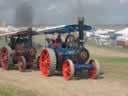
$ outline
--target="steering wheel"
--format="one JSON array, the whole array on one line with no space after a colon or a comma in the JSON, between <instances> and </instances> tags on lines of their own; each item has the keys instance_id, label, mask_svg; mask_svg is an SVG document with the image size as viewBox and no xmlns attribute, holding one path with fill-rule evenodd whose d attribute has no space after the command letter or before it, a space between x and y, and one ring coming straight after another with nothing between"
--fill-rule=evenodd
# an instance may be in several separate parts
<instances>
[{"instance_id":1,"label":"steering wheel","mask_svg":"<svg viewBox=\"0 0 128 96\"><path fill-rule=\"evenodd\" d=\"M74 36L70 34L69 36L68 34L65 40L65 45L70 48L73 48L75 43L77 42L75 42L76 40Z\"/></svg>"}]
</instances>

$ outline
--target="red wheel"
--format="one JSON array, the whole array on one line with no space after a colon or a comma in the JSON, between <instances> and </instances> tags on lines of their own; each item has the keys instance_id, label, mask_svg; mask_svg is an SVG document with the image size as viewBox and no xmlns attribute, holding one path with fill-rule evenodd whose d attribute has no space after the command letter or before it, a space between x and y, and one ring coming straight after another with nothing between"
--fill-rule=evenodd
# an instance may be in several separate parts
<instances>
[{"instance_id":1,"label":"red wheel","mask_svg":"<svg viewBox=\"0 0 128 96\"><path fill-rule=\"evenodd\" d=\"M1 54L0 59L1 67L5 70L7 70L9 68L9 64L11 64L11 58L10 53L11 55L9 48L5 47L4 47L0 50L1 52L0 51Z\"/></svg>"},{"instance_id":2,"label":"red wheel","mask_svg":"<svg viewBox=\"0 0 128 96\"><path fill-rule=\"evenodd\" d=\"M73 62L69 59L65 61L63 65L62 72L63 76L65 80L70 80L73 76L75 71Z\"/></svg>"},{"instance_id":3,"label":"red wheel","mask_svg":"<svg viewBox=\"0 0 128 96\"><path fill-rule=\"evenodd\" d=\"M56 68L56 59L55 52L51 49L50 49L46 48L48 49L43 49L40 56L39 61L40 66L39 64L40 68L41 71L43 76L47 77L53 74L53 70L54 72Z\"/></svg>"},{"instance_id":4,"label":"red wheel","mask_svg":"<svg viewBox=\"0 0 128 96\"><path fill-rule=\"evenodd\" d=\"M18 59L18 69L20 72L24 72L26 68L26 61L24 57L25 56L20 56Z\"/></svg>"},{"instance_id":5,"label":"red wheel","mask_svg":"<svg viewBox=\"0 0 128 96\"><path fill-rule=\"evenodd\" d=\"M93 59L89 61L89 64L93 64L93 68L88 70L89 78L91 79L95 79L99 77L100 73L100 65L98 61L94 59Z\"/></svg>"}]
</instances>

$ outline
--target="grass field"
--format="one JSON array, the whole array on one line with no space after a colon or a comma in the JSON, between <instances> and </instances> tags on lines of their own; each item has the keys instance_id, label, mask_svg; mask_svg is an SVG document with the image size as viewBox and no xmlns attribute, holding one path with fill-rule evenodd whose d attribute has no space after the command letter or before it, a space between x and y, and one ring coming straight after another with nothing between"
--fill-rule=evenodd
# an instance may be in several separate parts
<instances>
[{"instance_id":1,"label":"grass field","mask_svg":"<svg viewBox=\"0 0 128 96\"><path fill-rule=\"evenodd\" d=\"M100 48L104 48L103 49L115 51L126 52L128 53L128 48L124 48L120 46L113 45L109 45L104 47L105 46L100 46L95 43L95 42L90 40L89 42L88 40L89 46Z\"/></svg>"},{"instance_id":2,"label":"grass field","mask_svg":"<svg viewBox=\"0 0 128 96\"><path fill-rule=\"evenodd\" d=\"M3 86L5 87L1 86L0 87L0 96L16 96L16 90L14 88L10 88Z\"/></svg>"},{"instance_id":3,"label":"grass field","mask_svg":"<svg viewBox=\"0 0 128 96\"><path fill-rule=\"evenodd\" d=\"M96 58L101 64L105 73L104 76L105 79L109 79L112 80L110 79L114 80L112 79L117 80L115 79L124 80L128 80L128 75L127 77L128 72L127 67L128 69L128 49L123 49L125 50L119 48L115 48L115 51L114 48L107 47L109 48L104 47L100 47L94 44L94 46L91 42L91 44L89 44L86 46L90 48L88 49L97 49L95 50L90 50L92 51L91 54L91 58ZM99 49L100 50L104 50L105 51L100 51L103 53L100 53ZM120 54L124 54L122 55L120 57ZM99 54L95 54L96 53L97 53ZM96 52L94 51L98 51ZM111 53L112 52L114 53ZM99 53L98 52L99 51Z\"/></svg>"},{"instance_id":4,"label":"grass field","mask_svg":"<svg viewBox=\"0 0 128 96\"><path fill-rule=\"evenodd\" d=\"M33 92L29 90L21 89L16 87L12 87L12 85L8 85L0 84L0 96L36 96L35 92Z\"/></svg>"},{"instance_id":5,"label":"grass field","mask_svg":"<svg viewBox=\"0 0 128 96\"><path fill-rule=\"evenodd\" d=\"M104 76L105 79L117 79L124 80L128 80L128 75L127 77L128 72L127 67L128 69L128 58L126 57L104 57L93 55L92 57L97 59L103 67L104 73L105 73Z\"/></svg>"}]
</instances>

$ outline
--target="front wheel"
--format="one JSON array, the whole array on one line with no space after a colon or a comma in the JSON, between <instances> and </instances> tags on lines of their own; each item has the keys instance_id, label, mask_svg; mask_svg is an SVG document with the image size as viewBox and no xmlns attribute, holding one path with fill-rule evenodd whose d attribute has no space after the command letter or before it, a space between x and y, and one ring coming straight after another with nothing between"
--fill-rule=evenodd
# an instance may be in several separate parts
<instances>
[{"instance_id":1,"label":"front wheel","mask_svg":"<svg viewBox=\"0 0 128 96\"><path fill-rule=\"evenodd\" d=\"M75 68L73 63L72 60L68 59L69 60L64 61L62 71L63 76L65 80L69 80L73 78L71 77L73 77L75 72Z\"/></svg>"},{"instance_id":2,"label":"front wheel","mask_svg":"<svg viewBox=\"0 0 128 96\"><path fill-rule=\"evenodd\" d=\"M89 78L92 79L97 79L99 76L101 71L99 70L101 70L100 65L98 61L99 60L93 59L92 58L89 62L89 64L93 64L93 68L92 68L88 70Z\"/></svg>"}]
</instances>

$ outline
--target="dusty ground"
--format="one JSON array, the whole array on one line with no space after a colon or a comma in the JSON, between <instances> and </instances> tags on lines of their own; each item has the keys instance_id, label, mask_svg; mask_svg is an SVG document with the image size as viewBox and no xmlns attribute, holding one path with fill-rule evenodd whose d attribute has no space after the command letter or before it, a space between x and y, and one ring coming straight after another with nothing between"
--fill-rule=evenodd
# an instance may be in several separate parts
<instances>
[{"instance_id":1,"label":"dusty ground","mask_svg":"<svg viewBox=\"0 0 128 96\"><path fill-rule=\"evenodd\" d=\"M126 71L128 70L123 71L124 68L128 66L127 65L126 63L123 67L120 67L120 69L118 69L120 65L119 64L117 65L106 63L107 64L104 64L106 73L104 74L103 78L97 80L81 79L75 80L65 81L62 76L55 76L46 78L41 75L40 71L38 71L26 72L22 73L18 71L14 70L7 71L0 69L0 84L3 85L3 84L7 86L14 86L18 88L22 88L26 90L31 90L31 92L33 92L37 94L36 96L128 96L128 90L127 92L128 86L128 79L126 78L128 72ZM99 56L115 56L128 57L128 54L126 53L119 52L108 50L101 49L90 47L88 45L88 47L91 52L92 53ZM115 67L114 71L113 68L113 67ZM125 73L126 75L124 75Z\"/></svg>"},{"instance_id":2,"label":"dusty ground","mask_svg":"<svg viewBox=\"0 0 128 96\"><path fill-rule=\"evenodd\" d=\"M21 73L17 71L5 71L0 69L0 84L5 84L10 86L11 85L18 87L23 88L26 90L32 90L33 92L37 92L37 96L73 96L109 96L128 96L128 90L127 92L128 87L125 80L105 80L105 78L96 80L92 80L84 79L76 80L66 81L60 76L49 77L49 78L42 77L39 71L35 71L29 72Z\"/></svg>"}]
</instances>

